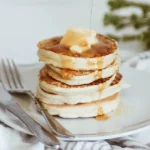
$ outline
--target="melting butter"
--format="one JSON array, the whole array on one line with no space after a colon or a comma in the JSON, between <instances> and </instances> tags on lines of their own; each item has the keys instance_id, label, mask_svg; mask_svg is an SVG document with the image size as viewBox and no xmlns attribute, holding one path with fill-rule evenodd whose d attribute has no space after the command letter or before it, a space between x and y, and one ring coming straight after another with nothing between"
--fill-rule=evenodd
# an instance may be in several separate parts
<instances>
[{"instance_id":1,"label":"melting butter","mask_svg":"<svg viewBox=\"0 0 150 150\"><path fill-rule=\"evenodd\" d=\"M96 44L98 41L98 40L96 36L96 32L92 30L82 28L70 27L65 34L62 39L60 43L61 44L70 48L71 51L74 51L78 53L81 53L89 49L90 49L92 44Z\"/></svg>"}]
</instances>

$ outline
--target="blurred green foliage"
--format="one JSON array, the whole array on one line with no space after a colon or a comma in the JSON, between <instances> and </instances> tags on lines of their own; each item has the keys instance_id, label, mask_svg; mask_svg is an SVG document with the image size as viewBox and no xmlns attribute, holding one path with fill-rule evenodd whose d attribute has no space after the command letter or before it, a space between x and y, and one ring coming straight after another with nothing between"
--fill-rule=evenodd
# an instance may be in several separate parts
<instances>
[{"instance_id":1,"label":"blurred green foliage","mask_svg":"<svg viewBox=\"0 0 150 150\"><path fill-rule=\"evenodd\" d=\"M118 41L128 41L137 40L142 41L145 46L145 49L150 49L150 4L148 4L140 2L135 2L124 0L108 0L108 5L110 9L110 12L106 13L104 16L104 26L113 25L116 30L121 30L127 27L131 26L137 30L141 31L140 32L139 34L126 34L122 36L112 35L113 34L108 34L108 36L117 40ZM142 15L138 15L134 13L128 16L122 16L115 13L115 11L122 8L126 8L127 10L127 7L136 7L142 10ZM139 30L142 29L144 30Z\"/></svg>"}]
</instances>

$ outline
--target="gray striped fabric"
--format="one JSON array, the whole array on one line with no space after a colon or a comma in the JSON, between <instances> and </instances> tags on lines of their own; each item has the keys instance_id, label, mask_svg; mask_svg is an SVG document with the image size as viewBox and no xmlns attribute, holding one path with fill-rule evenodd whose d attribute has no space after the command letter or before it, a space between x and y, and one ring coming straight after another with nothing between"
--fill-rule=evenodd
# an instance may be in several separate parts
<instances>
[{"instance_id":1,"label":"gray striped fabric","mask_svg":"<svg viewBox=\"0 0 150 150\"><path fill-rule=\"evenodd\" d=\"M92 142L93 141L87 141L69 142L61 142L62 149L65 150L150 150L149 144L143 144L139 142L135 139L128 136L125 137L108 140L104 140ZM16 131L13 129L8 127L8 126L1 122L0 125L0 146L0 150L9 150L15 145L15 149L14 147L13 150L52 150L51 148L47 148L42 144L34 137L30 135L20 132ZM145 132L149 132L149 135L150 135L150 129ZM147 136L146 137L146 138L150 138L150 136ZM13 137L16 140L12 140ZM19 137L20 141L18 140L16 141ZM150 144L150 139L148 139L148 140ZM28 147L27 149L24 147Z\"/></svg>"},{"instance_id":2,"label":"gray striped fabric","mask_svg":"<svg viewBox=\"0 0 150 150\"><path fill-rule=\"evenodd\" d=\"M109 140L104 141L88 142L83 141L75 142L62 142L62 148L65 150L119 150L123 149L128 150L150 150L150 147L139 142L130 137L123 137L125 138L120 138Z\"/></svg>"}]
</instances>

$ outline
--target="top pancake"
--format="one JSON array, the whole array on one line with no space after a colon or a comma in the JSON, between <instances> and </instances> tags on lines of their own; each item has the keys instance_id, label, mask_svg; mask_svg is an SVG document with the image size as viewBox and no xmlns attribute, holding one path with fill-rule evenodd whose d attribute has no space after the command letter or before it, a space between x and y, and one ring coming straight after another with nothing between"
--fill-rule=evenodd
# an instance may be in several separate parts
<instances>
[{"instance_id":1,"label":"top pancake","mask_svg":"<svg viewBox=\"0 0 150 150\"><path fill-rule=\"evenodd\" d=\"M117 45L115 41L103 35L99 34L97 34L97 38L99 42L97 44L93 45L92 45L90 49L81 53L78 53L70 50L69 47L64 46L60 44L60 42L62 38L62 36L55 37L45 40L39 42L37 46L38 46L39 49L43 49L47 51L51 51L55 53L65 55L74 57L87 58L92 58L104 56L108 55L112 53L117 49Z\"/></svg>"},{"instance_id":2,"label":"top pancake","mask_svg":"<svg viewBox=\"0 0 150 150\"><path fill-rule=\"evenodd\" d=\"M39 60L49 65L49 64L54 66L60 68L75 70L94 70L106 68L108 66L115 60L117 51L117 43L113 40L103 35L99 34L97 34L97 38L99 42L97 44L91 45L91 48L81 53L78 53L74 51L70 50L70 48L60 44L62 37L63 36L58 37L54 37L46 40L40 41L38 44L38 52Z\"/></svg>"}]
</instances>

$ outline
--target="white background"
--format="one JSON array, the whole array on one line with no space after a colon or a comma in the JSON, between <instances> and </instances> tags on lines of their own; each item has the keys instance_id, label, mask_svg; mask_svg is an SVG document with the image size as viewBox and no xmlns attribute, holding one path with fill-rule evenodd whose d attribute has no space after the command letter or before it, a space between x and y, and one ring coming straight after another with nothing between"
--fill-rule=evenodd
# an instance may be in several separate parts
<instances>
[{"instance_id":1,"label":"white background","mask_svg":"<svg viewBox=\"0 0 150 150\"><path fill-rule=\"evenodd\" d=\"M39 40L64 33L66 29L70 26L89 27L90 17L91 0L0 0L0 57L11 57L15 59L19 63L34 63L38 61L38 59L36 55L37 49L36 45ZM94 0L92 20L92 28L98 32L103 33L112 32L116 34L123 34L121 32L115 31L112 27L104 28L102 20L104 13L108 11L106 0ZM139 42L132 43L124 44L119 44L121 50L128 51L139 51L143 49ZM127 8L129 9L124 9L120 12L116 12L123 15L129 14L131 12L135 12L140 13L140 11L134 8ZM130 32L131 33L135 31L131 28L129 28L122 32ZM149 0L144 0L145 2L149 2Z\"/></svg>"}]
</instances>

